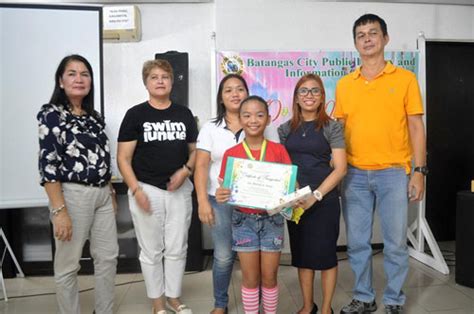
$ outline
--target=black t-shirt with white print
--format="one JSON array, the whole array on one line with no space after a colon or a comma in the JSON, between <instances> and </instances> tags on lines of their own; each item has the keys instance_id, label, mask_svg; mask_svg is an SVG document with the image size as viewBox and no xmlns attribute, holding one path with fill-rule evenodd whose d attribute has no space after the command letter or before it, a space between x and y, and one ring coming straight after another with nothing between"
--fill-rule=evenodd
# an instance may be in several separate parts
<instances>
[{"instance_id":1,"label":"black t-shirt with white print","mask_svg":"<svg viewBox=\"0 0 474 314\"><path fill-rule=\"evenodd\" d=\"M196 142L198 133L196 122L190 110L183 106L173 103L167 109L161 110L152 107L148 101L133 107L128 110L121 124L117 142L124 142L138 140L132 160L132 167L136 176L139 181L155 186L162 189L166 189L166 184L173 173L184 165L188 159L188 143L192 143Z\"/></svg>"}]
</instances>

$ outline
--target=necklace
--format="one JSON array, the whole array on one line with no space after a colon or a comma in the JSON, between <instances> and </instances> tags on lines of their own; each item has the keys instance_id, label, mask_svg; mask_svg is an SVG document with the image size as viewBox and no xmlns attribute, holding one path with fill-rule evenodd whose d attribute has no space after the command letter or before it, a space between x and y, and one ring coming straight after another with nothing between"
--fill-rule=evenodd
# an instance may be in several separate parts
<instances>
[{"instance_id":1,"label":"necklace","mask_svg":"<svg viewBox=\"0 0 474 314\"><path fill-rule=\"evenodd\" d=\"M310 129L313 125L313 123L308 124L305 128L303 123L301 127L302 131L302 137L305 138L306 136L306 132L310 130Z\"/></svg>"}]
</instances>

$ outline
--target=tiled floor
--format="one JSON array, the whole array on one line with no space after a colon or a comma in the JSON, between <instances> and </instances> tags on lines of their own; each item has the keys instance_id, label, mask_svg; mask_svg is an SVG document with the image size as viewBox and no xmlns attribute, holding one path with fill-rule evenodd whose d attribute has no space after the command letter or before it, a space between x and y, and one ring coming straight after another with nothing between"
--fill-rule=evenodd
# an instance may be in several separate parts
<instances>
[{"instance_id":1,"label":"tiled floor","mask_svg":"<svg viewBox=\"0 0 474 314\"><path fill-rule=\"evenodd\" d=\"M456 284L454 278L454 267L450 267L450 274L446 276L415 260L410 258L410 272L404 288L407 298L405 313L456 313L461 314L474 313L474 289L461 286ZM22 279L6 279L6 285L9 298L8 303L0 298L0 313L36 313L55 313L56 307L54 292L54 283L52 277L30 277ZM145 289L141 274L123 274L117 276L115 311L121 314L130 314L151 313L151 308L145 294ZM185 275L182 300L197 314L209 313L213 305L211 273L209 269L202 272ZM279 280L280 292L279 313L295 313L301 304L301 298L296 271L292 266L281 266L279 270ZM351 290L353 278L347 259L339 262L339 274L336 292L333 302L333 307L339 312L340 308L351 300ZM243 313L241 303L240 291L241 275L238 262L236 262L230 290L231 298L229 306L230 313ZM377 292L377 301L379 308L376 313L383 313L383 307L381 303L381 296L384 284L383 265L383 254L375 254L374 259L374 287ZM92 313L94 296L91 290L80 293L82 313ZM93 276L80 276L80 289L93 288ZM316 285L315 298L317 303L321 302L320 288ZM24 296L45 293L52 293L50 295L31 297L14 298L14 296ZM288 264L288 256L284 256L281 264ZM317 275L316 284L320 284L320 277ZM341 252L340 257L344 258L345 254Z\"/></svg>"}]
</instances>

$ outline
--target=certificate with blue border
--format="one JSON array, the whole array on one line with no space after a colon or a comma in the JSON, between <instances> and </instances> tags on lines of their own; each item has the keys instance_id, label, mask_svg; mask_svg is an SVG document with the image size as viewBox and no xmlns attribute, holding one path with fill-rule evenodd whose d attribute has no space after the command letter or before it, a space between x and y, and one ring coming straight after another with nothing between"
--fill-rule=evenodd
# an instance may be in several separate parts
<instances>
[{"instance_id":1,"label":"certificate with blue border","mask_svg":"<svg viewBox=\"0 0 474 314\"><path fill-rule=\"evenodd\" d=\"M229 157L227 161L223 185L223 187L231 189L231 196L228 203L235 206L268 210L274 208L275 204L281 197L295 191L297 170L297 166L285 164L252 160L232 157Z\"/></svg>"}]
</instances>

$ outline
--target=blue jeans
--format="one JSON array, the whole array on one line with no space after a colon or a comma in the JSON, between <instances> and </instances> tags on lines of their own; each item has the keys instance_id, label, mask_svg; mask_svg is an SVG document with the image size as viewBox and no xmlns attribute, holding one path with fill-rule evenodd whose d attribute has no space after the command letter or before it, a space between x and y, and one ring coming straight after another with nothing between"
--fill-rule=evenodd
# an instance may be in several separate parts
<instances>
[{"instance_id":1,"label":"blue jeans","mask_svg":"<svg viewBox=\"0 0 474 314\"><path fill-rule=\"evenodd\" d=\"M232 217L233 207L226 204L221 204L217 203L214 196L209 195L209 200L214 211L215 223L211 228L211 233L214 246L213 271L213 283L215 303L215 308L226 308L229 300L228 289L230 282L236 253L232 251Z\"/></svg>"},{"instance_id":2,"label":"blue jeans","mask_svg":"<svg viewBox=\"0 0 474 314\"><path fill-rule=\"evenodd\" d=\"M407 221L408 199L408 178L404 168L391 168L380 170L362 170L349 166L347 174L344 179L342 192L343 212L346 225L347 240L349 261L355 276L355 280L353 292L355 299L365 302L375 301L375 292L372 286L372 250L371 245L374 205L379 215L384 245L384 269L387 282L382 300L385 305L404 305L406 297L401 290L408 272Z\"/></svg>"}]
</instances>

